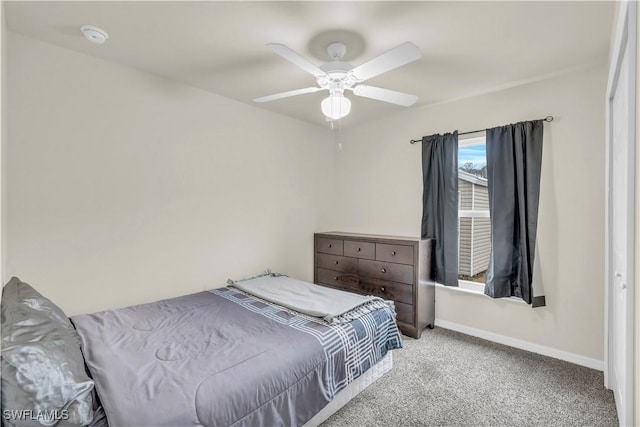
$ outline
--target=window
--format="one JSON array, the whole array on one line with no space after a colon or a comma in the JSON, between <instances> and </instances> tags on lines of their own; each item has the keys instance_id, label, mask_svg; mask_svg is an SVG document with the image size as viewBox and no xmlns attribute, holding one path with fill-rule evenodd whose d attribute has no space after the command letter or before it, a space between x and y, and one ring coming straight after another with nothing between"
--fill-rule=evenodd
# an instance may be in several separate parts
<instances>
[{"instance_id":1,"label":"window","mask_svg":"<svg viewBox=\"0 0 640 427\"><path fill-rule=\"evenodd\" d=\"M486 168L486 141L484 136L459 141L458 156L459 227L459 239L458 246L460 286L484 284L486 280L486 274L488 266L491 247L491 228L489 216L488 192Z\"/></svg>"}]
</instances>

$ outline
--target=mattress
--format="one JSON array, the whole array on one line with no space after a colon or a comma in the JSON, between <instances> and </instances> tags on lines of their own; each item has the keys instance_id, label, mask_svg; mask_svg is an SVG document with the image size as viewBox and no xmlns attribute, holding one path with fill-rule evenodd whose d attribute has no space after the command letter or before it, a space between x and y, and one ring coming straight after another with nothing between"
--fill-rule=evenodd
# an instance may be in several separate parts
<instances>
[{"instance_id":1,"label":"mattress","mask_svg":"<svg viewBox=\"0 0 640 427\"><path fill-rule=\"evenodd\" d=\"M139 425L207 426L304 425L341 391L384 357L389 351L403 346L393 311L388 307L369 312L350 322L333 325L270 303L232 288L222 288L158 302L72 317L81 339L85 360L94 380L109 423L116 426Z\"/></svg>"}]
</instances>

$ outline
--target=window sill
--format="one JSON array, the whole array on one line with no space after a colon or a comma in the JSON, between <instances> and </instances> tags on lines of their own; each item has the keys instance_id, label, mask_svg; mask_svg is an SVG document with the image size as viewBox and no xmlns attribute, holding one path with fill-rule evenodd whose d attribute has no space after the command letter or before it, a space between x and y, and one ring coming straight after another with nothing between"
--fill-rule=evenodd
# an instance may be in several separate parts
<instances>
[{"instance_id":1,"label":"window sill","mask_svg":"<svg viewBox=\"0 0 640 427\"><path fill-rule=\"evenodd\" d=\"M475 282L460 280L458 287L452 286L446 286L440 283L436 283L436 287L446 289L453 292L458 292L476 295L484 297L493 300L507 301L519 304L528 305L520 298L515 297L503 298L497 298L499 299L492 298L484 294L484 285Z\"/></svg>"}]
</instances>

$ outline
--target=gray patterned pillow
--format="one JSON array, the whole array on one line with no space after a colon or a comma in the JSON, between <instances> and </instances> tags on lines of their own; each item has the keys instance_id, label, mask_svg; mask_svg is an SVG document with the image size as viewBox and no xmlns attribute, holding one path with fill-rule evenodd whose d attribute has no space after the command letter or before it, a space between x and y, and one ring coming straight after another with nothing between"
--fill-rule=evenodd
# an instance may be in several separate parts
<instances>
[{"instance_id":1,"label":"gray patterned pillow","mask_svg":"<svg viewBox=\"0 0 640 427\"><path fill-rule=\"evenodd\" d=\"M2 351L1 366L1 389L2 419L4 425L15 426L88 425L93 419L93 396L94 382L87 376L77 333L62 310L27 284L14 277L3 289L1 305L1 347Z\"/></svg>"}]
</instances>

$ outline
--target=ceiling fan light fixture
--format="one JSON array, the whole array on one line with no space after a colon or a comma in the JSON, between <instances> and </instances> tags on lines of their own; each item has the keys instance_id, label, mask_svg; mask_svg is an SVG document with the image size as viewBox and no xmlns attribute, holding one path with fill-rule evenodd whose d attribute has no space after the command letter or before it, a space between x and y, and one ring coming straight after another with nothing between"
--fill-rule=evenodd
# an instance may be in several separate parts
<instances>
[{"instance_id":1,"label":"ceiling fan light fixture","mask_svg":"<svg viewBox=\"0 0 640 427\"><path fill-rule=\"evenodd\" d=\"M321 101L321 109L324 115L329 119L336 120L346 116L350 113L351 107L351 101L342 94L333 94Z\"/></svg>"}]
</instances>

